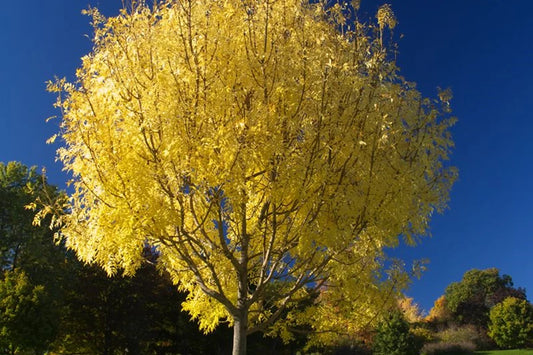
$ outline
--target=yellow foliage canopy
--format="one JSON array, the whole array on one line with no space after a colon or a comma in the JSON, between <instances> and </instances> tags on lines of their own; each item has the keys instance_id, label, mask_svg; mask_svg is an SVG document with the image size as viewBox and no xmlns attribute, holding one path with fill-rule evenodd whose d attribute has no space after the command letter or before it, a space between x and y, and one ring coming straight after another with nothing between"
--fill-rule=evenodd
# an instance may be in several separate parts
<instances>
[{"instance_id":1,"label":"yellow foliage canopy","mask_svg":"<svg viewBox=\"0 0 533 355\"><path fill-rule=\"evenodd\" d=\"M64 143L57 155L73 176L73 189L61 232L67 243L84 261L100 263L110 274L119 269L131 274L140 264L143 245L153 245L160 254L159 264L189 296L184 306L209 331L223 319L247 318L248 332L269 327L279 316L298 318L285 308L320 288L322 297L330 297L329 308L343 300L358 317L358 325L370 321L402 279L395 268L388 279L383 273L383 248L396 246L400 235L410 240L426 232L431 213L444 207L456 172L444 166L451 143L446 106L423 97L399 76L380 40L367 34L368 29L359 24L341 33L321 4L308 4L299 0L189 0L163 2L151 9L143 6L108 19L92 9L95 32L93 52L84 57L75 84L60 80L49 87L60 94L58 104L63 113L60 137ZM328 313L315 303L310 319Z\"/></svg>"}]
</instances>

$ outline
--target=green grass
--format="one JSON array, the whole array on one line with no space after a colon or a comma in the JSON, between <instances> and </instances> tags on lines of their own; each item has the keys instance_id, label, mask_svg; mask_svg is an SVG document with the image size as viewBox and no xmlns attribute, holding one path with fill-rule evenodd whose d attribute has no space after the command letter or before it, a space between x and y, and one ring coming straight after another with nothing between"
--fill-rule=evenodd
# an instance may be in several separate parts
<instances>
[{"instance_id":1,"label":"green grass","mask_svg":"<svg viewBox=\"0 0 533 355\"><path fill-rule=\"evenodd\" d=\"M475 354L480 355L533 355L533 350L493 350L491 351L479 351L475 352Z\"/></svg>"}]
</instances>

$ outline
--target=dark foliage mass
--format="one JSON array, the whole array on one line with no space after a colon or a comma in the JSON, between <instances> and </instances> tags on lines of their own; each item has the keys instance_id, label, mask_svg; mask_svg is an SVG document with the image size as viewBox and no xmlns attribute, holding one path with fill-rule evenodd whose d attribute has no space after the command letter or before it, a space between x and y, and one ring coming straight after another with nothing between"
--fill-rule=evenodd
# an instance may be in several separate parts
<instances>
[{"instance_id":1,"label":"dark foliage mass","mask_svg":"<svg viewBox=\"0 0 533 355\"><path fill-rule=\"evenodd\" d=\"M62 352L69 353L82 351L88 354L165 354L181 353L185 349L192 354L217 353L211 342L201 342L202 335L197 330L196 325L189 322L186 314L182 314L179 307L183 297L166 277L159 274L154 264L156 256L147 249L145 253L147 261L134 278L117 276L109 278L99 267L81 265L78 261L72 260L72 282L66 286L64 310L60 335L55 343ZM219 341L220 348L225 347Z\"/></svg>"},{"instance_id":2,"label":"dark foliage mass","mask_svg":"<svg viewBox=\"0 0 533 355\"><path fill-rule=\"evenodd\" d=\"M13 354L18 350L30 349L38 352L47 349L57 334L60 324L59 318L62 298L62 283L66 270L63 263L64 253L53 242L53 232L44 227L37 227L32 225L34 213L25 207L37 199L46 196L58 196L57 190L52 186L48 185L45 180L34 168L30 169L19 163L12 162L7 164L0 163L0 332L0 352Z\"/></svg>"}]
</instances>

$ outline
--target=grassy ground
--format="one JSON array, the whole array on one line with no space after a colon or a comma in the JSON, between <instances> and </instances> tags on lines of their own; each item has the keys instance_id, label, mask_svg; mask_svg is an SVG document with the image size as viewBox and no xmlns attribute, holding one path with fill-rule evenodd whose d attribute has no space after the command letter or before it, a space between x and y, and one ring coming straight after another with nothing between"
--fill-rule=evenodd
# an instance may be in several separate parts
<instances>
[{"instance_id":1,"label":"grassy ground","mask_svg":"<svg viewBox=\"0 0 533 355\"><path fill-rule=\"evenodd\" d=\"M494 350L492 351L481 351L475 352L475 354L480 355L533 355L533 350Z\"/></svg>"}]
</instances>

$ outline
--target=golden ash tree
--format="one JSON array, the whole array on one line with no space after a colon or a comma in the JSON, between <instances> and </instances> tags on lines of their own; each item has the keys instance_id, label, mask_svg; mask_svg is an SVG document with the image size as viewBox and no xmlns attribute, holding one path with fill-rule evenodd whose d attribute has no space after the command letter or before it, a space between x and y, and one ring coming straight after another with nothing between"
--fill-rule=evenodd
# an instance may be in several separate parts
<instances>
[{"instance_id":1,"label":"golden ash tree","mask_svg":"<svg viewBox=\"0 0 533 355\"><path fill-rule=\"evenodd\" d=\"M452 142L448 131L452 122L445 102L423 98L415 88L401 78L383 43L383 32L396 23L389 7L381 8L375 28L343 20L348 9L337 5L326 10L323 3L313 4L298 0L184 0L160 2L150 7L142 4L111 18L105 18L96 10L91 10L95 32L93 52L84 57L73 84L60 79L48 88L59 93L58 105L62 111L60 159L73 176L74 191L64 209L70 212L61 218L61 235L82 260L102 265L110 274L120 270L130 275L141 264L143 246L150 245L158 250L160 268L170 274L179 288L189 293L183 306L207 332L225 320L234 326L234 354L246 353L246 335L260 330L288 336L287 329L300 323L309 323L323 335L336 325L334 312L351 314L353 332L371 321L384 306L393 302L406 277L396 266L385 270L384 248L397 246L400 236L409 240L426 233L431 213L444 207L456 172L445 165ZM306 307L297 305L315 295Z\"/></svg>"}]
</instances>

